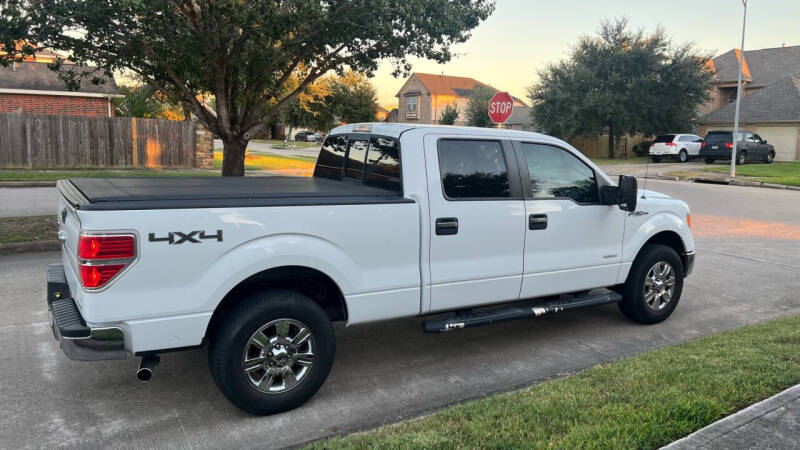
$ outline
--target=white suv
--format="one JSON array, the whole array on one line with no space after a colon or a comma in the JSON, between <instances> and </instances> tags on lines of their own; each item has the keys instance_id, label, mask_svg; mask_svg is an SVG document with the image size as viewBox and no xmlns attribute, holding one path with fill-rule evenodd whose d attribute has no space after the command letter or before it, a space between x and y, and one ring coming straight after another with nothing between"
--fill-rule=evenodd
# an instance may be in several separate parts
<instances>
[{"instance_id":1,"label":"white suv","mask_svg":"<svg viewBox=\"0 0 800 450\"><path fill-rule=\"evenodd\" d=\"M693 158L699 157L699 153L703 139L697 135L691 134L669 134L657 136L651 145L649 150L649 154L653 162L660 162L661 158L667 156L672 157L681 162L686 162Z\"/></svg>"}]
</instances>

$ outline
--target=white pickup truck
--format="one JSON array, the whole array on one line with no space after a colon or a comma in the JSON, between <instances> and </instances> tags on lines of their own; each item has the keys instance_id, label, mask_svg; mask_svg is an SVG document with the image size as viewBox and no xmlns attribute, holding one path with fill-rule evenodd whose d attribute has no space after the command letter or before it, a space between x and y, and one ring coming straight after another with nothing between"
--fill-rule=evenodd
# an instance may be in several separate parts
<instances>
[{"instance_id":1,"label":"white pickup truck","mask_svg":"<svg viewBox=\"0 0 800 450\"><path fill-rule=\"evenodd\" d=\"M397 124L354 124L333 129L324 141L313 177L71 179L59 181L59 237L63 244L62 263L48 267L47 305L54 334L68 358L83 360L120 359L131 355L141 357L138 379L148 381L161 353L208 346L210 371L222 392L238 407L253 414L270 414L299 406L319 389L330 372L335 352L334 320L351 325L396 318L439 314L422 323L426 332L446 331L615 302L626 316L647 325L665 320L675 308L695 256L687 204L657 193L638 191L634 177L620 177L618 185L578 151L561 140L539 134L488 129Z\"/></svg>"}]
</instances>

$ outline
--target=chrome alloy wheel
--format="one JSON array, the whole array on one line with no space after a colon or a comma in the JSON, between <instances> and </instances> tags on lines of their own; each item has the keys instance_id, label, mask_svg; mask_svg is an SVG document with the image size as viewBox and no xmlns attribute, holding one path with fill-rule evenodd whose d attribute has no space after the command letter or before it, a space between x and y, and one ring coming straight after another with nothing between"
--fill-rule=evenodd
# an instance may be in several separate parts
<instances>
[{"instance_id":1,"label":"chrome alloy wheel","mask_svg":"<svg viewBox=\"0 0 800 450\"><path fill-rule=\"evenodd\" d=\"M646 275L644 285L643 291L645 303L651 308L655 310L661 310L669 304L674 294L676 278L675 273L671 264L665 261L659 261L652 266Z\"/></svg>"},{"instance_id":2,"label":"chrome alloy wheel","mask_svg":"<svg viewBox=\"0 0 800 450\"><path fill-rule=\"evenodd\" d=\"M243 370L246 377L253 387L262 392L270 394L278 394L283 393L295 387L309 374L314 361L315 344L313 335L307 326L300 322L292 319L284 318L271 321L255 332L250 338L245 348L243 358Z\"/></svg>"}]
</instances>

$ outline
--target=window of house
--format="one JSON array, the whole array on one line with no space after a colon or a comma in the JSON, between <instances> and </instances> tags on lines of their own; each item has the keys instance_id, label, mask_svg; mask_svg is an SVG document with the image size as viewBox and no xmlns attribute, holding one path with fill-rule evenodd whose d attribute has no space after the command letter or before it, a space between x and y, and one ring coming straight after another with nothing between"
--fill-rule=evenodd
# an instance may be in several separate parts
<instances>
[{"instance_id":1,"label":"window of house","mask_svg":"<svg viewBox=\"0 0 800 450\"><path fill-rule=\"evenodd\" d=\"M443 190L447 199L484 198L505 198L510 197L510 187L506 163L503 156L500 143L496 141L470 140L439 140L438 153Z\"/></svg>"},{"instance_id":2,"label":"window of house","mask_svg":"<svg viewBox=\"0 0 800 450\"><path fill-rule=\"evenodd\" d=\"M406 117L417 117L418 111L418 96L407 96L406 99Z\"/></svg>"},{"instance_id":3,"label":"window of house","mask_svg":"<svg viewBox=\"0 0 800 450\"><path fill-rule=\"evenodd\" d=\"M566 150L551 145L527 143L523 143L521 147L529 170L532 190L534 198L569 198L578 203L597 203L599 199L598 190L595 173L590 167Z\"/></svg>"},{"instance_id":4,"label":"window of house","mask_svg":"<svg viewBox=\"0 0 800 450\"><path fill-rule=\"evenodd\" d=\"M349 148L345 170L345 176L349 178L362 179L364 167L364 162L366 157L369 141L365 139L360 139L356 140L351 140Z\"/></svg>"},{"instance_id":5,"label":"window of house","mask_svg":"<svg viewBox=\"0 0 800 450\"><path fill-rule=\"evenodd\" d=\"M391 190L398 192L402 192L401 168L399 142L393 139L377 136L373 136L370 141L370 145L367 155L367 164L365 180L365 184Z\"/></svg>"}]
</instances>

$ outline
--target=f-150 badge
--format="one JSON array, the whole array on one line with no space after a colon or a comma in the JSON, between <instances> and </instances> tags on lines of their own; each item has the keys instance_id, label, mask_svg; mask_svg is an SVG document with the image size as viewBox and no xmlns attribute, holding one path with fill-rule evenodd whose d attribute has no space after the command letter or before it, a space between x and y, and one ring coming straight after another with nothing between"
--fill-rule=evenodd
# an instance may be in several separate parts
<instances>
[{"instance_id":1,"label":"f-150 badge","mask_svg":"<svg viewBox=\"0 0 800 450\"><path fill-rule=\"evenodd\" d=\"M193 231L185 233L181 232L168 232L166 237L156 237L155 233L148 233L148 242L167 242L171 245L174 245L186 243L202 243L202 240L215 240L222 243L223 239L222 229L218 229L215 234L208 234L204 231Z\"/></svg>"}]
</instances>

